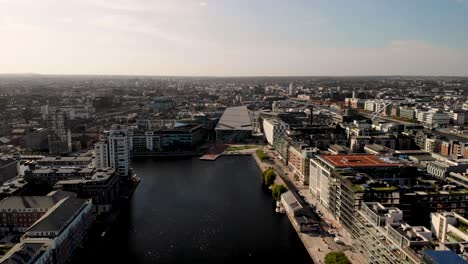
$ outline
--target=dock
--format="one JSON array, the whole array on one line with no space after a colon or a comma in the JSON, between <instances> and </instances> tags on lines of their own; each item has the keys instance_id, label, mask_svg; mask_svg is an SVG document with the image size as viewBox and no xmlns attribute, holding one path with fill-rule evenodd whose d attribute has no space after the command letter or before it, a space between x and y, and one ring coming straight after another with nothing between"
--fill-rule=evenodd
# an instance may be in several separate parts
<instances>
[{"instance_id":1,"label":"dock","mask_svg":"<svg viewBox=\"0 0 468 264\"><path fill-rule=\"evenodd\" d=\"M211 161L215 161L217 159L222 155L220 154L207 154L199 158L199 160Z\"/></svg>"}]
</instances>

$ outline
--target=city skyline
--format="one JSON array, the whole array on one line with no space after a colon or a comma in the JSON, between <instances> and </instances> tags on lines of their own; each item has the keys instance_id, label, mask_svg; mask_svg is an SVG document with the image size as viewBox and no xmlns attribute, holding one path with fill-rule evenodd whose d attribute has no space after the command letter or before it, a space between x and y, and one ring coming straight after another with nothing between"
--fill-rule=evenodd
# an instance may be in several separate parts
<instances>
[{"instance_id":1,"label":"city skyline","mask_svg":"<svg viewBox=\"0 0 468 264\"><path fill-rule=\"evenodd\" d=\"M449 76L468 76L468 19L465 15L468 10L468 1L459 0L447 1L345 1L254 1L164 1L127 0L67 1L48 0L39 2L31 0L0 0L0 32L3 38L0 48L0 73L80 74L185 76L353 76L400 75Z\"/></svg>"}]
</instances>

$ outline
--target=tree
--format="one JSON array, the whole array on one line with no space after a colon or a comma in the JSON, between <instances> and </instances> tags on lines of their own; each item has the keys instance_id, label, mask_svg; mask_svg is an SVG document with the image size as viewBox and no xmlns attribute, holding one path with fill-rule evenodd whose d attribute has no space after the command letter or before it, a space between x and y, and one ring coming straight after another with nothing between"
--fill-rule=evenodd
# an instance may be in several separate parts
<instances>
[{"instance_id":1,"label":"tree","mask_svg":"<svg viewBox=\"0 0 468 264\"><path fill-rule=\"evenodd\" d=\"M266 186L269 186L273 184L276 176L274 169L270 168L268 169L262 173L263 184Z\"/></svg>"},{"instance_id":2,"label":"tree","mask_svg":"<svg viewBox=\"0 0 468 264\"><path fill-rule=\"evenodd\" d=\"M257 152L256 153L260 160L263 161L267 159L268 157L265 152L259 149L255 151Z\"/></svg>"},{"instance_id":3,"label":"tree","mask_svg":"<svg viewBox=\"0 0 468 264\"><path fill-rule=\"evenodd\" d=\"M281 196L281 194L287 191L287 187L281 184L273 184L272 189L272 195L275 200L280 200Z\"/></svg>"},{"instance_id":4,"label":"tree","mask_svg":"<svg viewBox=\"0 0 468 264\"><path fill-rule=\"evenodd\" d=\"M329 252L325 257L325 264L351 264L351 262L343 252Z\"/></svg>"}]
</instances>

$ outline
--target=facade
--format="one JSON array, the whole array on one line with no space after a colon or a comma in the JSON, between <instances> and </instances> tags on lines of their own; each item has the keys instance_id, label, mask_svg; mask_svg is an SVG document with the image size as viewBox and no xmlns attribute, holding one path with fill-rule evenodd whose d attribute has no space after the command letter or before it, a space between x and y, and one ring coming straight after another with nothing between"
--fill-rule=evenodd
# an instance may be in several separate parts
<instances>
[{"instance_id":1,"label":"facade","mask_svg":"<svg viewBox=\"0 0 468 264\"><path fill-rule=\"evenodd\" d=\"M294 195L291 191L287 191L281 195L281 203L289 217L294 228L300 232L318 232L320 223L319 219L310 214L310 209L305 208Z\"/></svg>"},{"instance_id":2,"label":"facade","mask_svg":"<svg viewBox=\"0 0 468 264\"><path fill-rule=\"evenodd\" d=\"M310 159L317 151L316 149L308 148L303 148L295 146L289 146L289 156L288 165L292 168L295 173L295 177L304 185L308 185L309 181L309 171Z\"/></svg>"},{"instance_id":3,"label":"facade","mask_svg":"<svg viewBox=\"0 0 468 264\"><path fill-rule=\"evenodd\" d=\"M440 179L444 179L448 176L450 172L465 172L468 168L468 160L462 159L464 160L459 160L451 161L453 160L435 161L429 162L427 165L427 172L435 177Z\"/></svg>"},{"instance_id":4,"label":"facade","mask_svg":"<svg viewBox=\"0 0 468 264\"><path fill-rule=\"evenodd\" d=\"M461 187L468 189L468 175L466 172L460 173L454 172L450 172L446 179L450 184L454 184Z\"/></svg>"},{"instance_id":5,"label":"facade","mask_svg":"<svg viewBox=\"0 0 468 264\"><path fill-rule=\"evenodd\" d=\"M286 124L276 119L271 118L269 119L265 118L264 120L263 118L263 130L265 137L267 141L270 145L274 145L274 141L276 137L277 137L281 134L285 133L286 127L287 129Z\"/></svg>"},{"instance_id":6,"label":"facade","mask_svg":"<svg viewBox=\"0 0 468 264\"><path fill-rule=\"evenodd\" d=\"M18 161L15 159L11 158L1 157L0 160L0 183L2 183L18 175L17 168Z\"/></svg>"},{"instance_id":7,"label":"facade","mask_svg":"<svg viewBox=\"0 0 468 264\"><path fill-rule=\"evenodd\" d=\"M96 172L96 168L39 168L37 169L30 169L25 171L24 179L29 182L37 184L43 184L51 186L55 185L59 181L74 178L80 178L91 177Z\"/></svg>"},{"instance_id":8,"label":"facade","mask_svg":"<svg viewBox=\"0 0 468 264\"><path fill-rule=\"evenodd\" d=\"M47 212L64 197L70 196L72 194L61 191L53 192L46 196L11 196L0 201L0 233L5 234L11 232L24 232Z\"/></svg>"},{"instance_id":9,"label":"facade","mask_svg":"<svg viewBox=\"0 0 468 264\"><path fill-rule=\"evenodd\" d=\"M351 138L350 143L350 148L352 152L363 152L364 150L364 146L370 144L372 140L373 139L369 136L355 136Z\"/></svg>"},{"instance_id":10,"label":"facade","mask_svg":"<svg viewBox=\"0 0 468 264\"><path fill-rule=\"evenodd\" d=\"M438 187L438 190L434 189L426 190L414 190L401 193L399 208L405 212L405 221L412 223L412 224L425 225L431 221L430 216L431 213L448 211L456 213L464 217L468 217L468 191L463 188L455 188L448 186Z\"/></svg>"},{"instance_id":11,"label":"facade","mask_svg":"<svg viewBox=\"0 0 468 264\"><path fill-rule=\"evenodd\" d=\"M91 200L72 197L67 197L55 205L29 228L21 239L24 242L38 240L43 240L50 241L51 246L55 259L54 263L59 264L67 263L77 248L81 246L94 219L92 212L92 204Z\"/></svg>"},{"instance_id":12,"label":"facade","mask_svg":"<svg viewBox=\"0 0 468 264\"><path fill-rule=\"evenodd\" d=\"M95 164L97 169L105 169L109 167L113 168L119 176L124 177L128 177L130 170L130 140L128 130L127 128L119 125L112 125L111 130L104 133L101 137L100 141L95 144L95 152L96 160Z\"/></svg>"},{"instance_id":13,"label":"facade","mask_svg":"<svg viewBox=\"0 0 468 264\"><path fill-rule=\"evenodd\" d=\"M43 128L30 128L26 130L25 142L25 146L27 150L32 151L47 151L48 149L48 137L49 133L47 129Z\"/></svg>"},{"instance_id":14,"label":"facade","mask_svg":"<svg viewBox=\"0 0 468 264\"><path fill-rule=\"evenodd\" d=\"M29 241L24 241L17 244L7 252L4 256L0 258L0 264L24 263L31 264L54 264L54 258L52 250L50 241L39 241L31 240Z\"/></svg>"},{"instance_id":15,"label":"facade","mask_svg":"<svg viewBox=\"0 0 468 264\"><path fill-rule=\"evenodd\" d=\"M163 97L159 98L155 98L152 103L151 106L153 109L159 112L164 112L173 109L175 106L175 102L172 98L168 98Z\"/></svg>"},{"instance_id":16,"label":"facade","mask_svg":"<svg viewBox=\"0 0 468 264\"><path fill-rule=\"evenodd\" d=\"M49 149L49 153L58 155L70 153L72 151L71 136L71 132L68 126L69 119L67 117L66 113L62 111L57 110L47 114L46 117L47 127L49 132L48 139Z\"/></svg>"},{"instance_id":17,"label":"facade","mask_svg":"<svg viewBox=\"0 0 468 264\"><path fill-rule=\"evenodd\" d=\"M76 193L79 198L91 198L95 213L99 214L101 213L110 211L119 197L119 177L112 168L108 168L106 169L97 169L94 175L83 178L76 178L58 181L54 186L54 189L59 189Z\"/></svg>"},{"instance_id":18,"label":"facade","mask_svg":"<svg viewBox=\"0 0 468 264\"><path fill-rule=\"evenodd\" d=\"M125 128L117 125L113 125L110 131L108 136L109 154L109 164L111 168L115 169L118 175L122 177L126 177L129 175L130 167L130 148L129 143L128 130Z\"/></svg>"},{"instance_id":19,"label":"facade","mask_svg":"<svg viewBox=\"0 0 468 264\"><path fill-rule=\"evenodd\" d=\"M249 111L246 106L240 106L236 107L232 107L226 108L217 125L215 128L216 135L216 139L223 142L230 143L239 142L244 140L252 136L253 129L250 116Z\"/></svg>"},{"instance_id":20,"label":"facade","mask_svg":"<svg viewBox=\"0 0 468 264\"><path fill-rule=\"evenodd\" d=\"M58 156L60 157L43 157L39 159L36 160L37 165L45 167L73 167L84 168L91 167L93 163L93 158L90 156L86 156L66 157L62 157Z\"/></svg>"},{"instance_id":21,"label":"facade","mask_svg":"<svg viewBox=\"0 0 468 264\"><path fill-rule=\"evenodd\" d=\"M179 124L176 126L165 126L155 130L143 130L139 129L130 131L128 135L129 137L129 142L130 152L132 156L147 155L156 154L162 152L166 152L186 150L193 150L193 147L204 141L204 125L190 124Z\"/></svg>"},{"instance_id":22,"label":"facade","mask_svg":"<svg viewBox=\"0 0 468 264\"><path fill-rule=\"evenodd\" d=\"M140 132L130 132L131 139L130 142L130 149L132 154L133 152L133 155L137 155L140 153L147 153L156 152L161 150L161 139L160 135L156 134L152 131L142 131Z\"/></svg>"},{"instance_id":23,"label":"facade","mask_svg":"<svg viewBox=\"0 0 468 264\"><path fill-rule=\"evenodd\" d=\"M439 213L431 213L431 229L433 233L438 240L443 243L468 243L468 220L462 216L456 213L450 212L441 212ZM466 254L468 255L468 251Z\"/></svg>"},{"instance_id":24,"label":"facade","mask_svg":"<svg viewBox=\"0 0 468 264\"><path fill-rule=\"evenodd\" d=\"M333 155L351 154L352 152L349 148L343 145L333 144L334 145L330 145L327 151Z\"/></svg>"},{"instance_id":25,"label":"facade","mask_svg":"<svg viewBox=\"0 0 468 264\"><path fill-rule=\"evenodd\" d=\"M108 143L104 141L99 141L101 142L96 142L94 146L95 152L95 167L98 168L105 168L110 167Z\"/></svg>"},{"instance_id":26,"label":"facade","mask_svg":"<svg viewBox=\"0 0 468 264\"><path fill-rule=\"evenodd\" d=\"M403 118L410 120L414 120L416 116L415 115L415 110L412 108L400 107L399 115L402 119Z\"/></svg>"},{"instance_id":27,"label":"facade","mask_svg":"<svg viewBox=\"0 0 468 264\"><path fill-rule=\"evenodd\" d=\"M363 202L370 201L374 201L389 205L399 204L400 200L400 196L399 185L409 185L417 174L417 168L397 160L393 160L387 157L379 157L371 155L318 155L310 160L310 172L309 189L312 195L316 197L318 202L324 206L338 221L348 227L352 226L353 216L355 211L359 210Z\"/></svg>"},{"instance_id":28,"label":"facade","mask_svg":"<svg viewBox=\"0 0 468 264\"><path fill-rule=\"evenodd\" d=\"M431 245L432 235L431 231L424 227L418 226L414 227L402 222L403 216L403 212L399 209L395 207L386 207L379 203L373 202L368 202L363 204L362 208L357 212L355 225L352 231L352 235L355 242L355 247L364 253L367 259L367 263L384 264L391 264L408 263L415 264L422 263L422 255L417 253L422 249L432 249Z\"/></svg>"}]
</instances>

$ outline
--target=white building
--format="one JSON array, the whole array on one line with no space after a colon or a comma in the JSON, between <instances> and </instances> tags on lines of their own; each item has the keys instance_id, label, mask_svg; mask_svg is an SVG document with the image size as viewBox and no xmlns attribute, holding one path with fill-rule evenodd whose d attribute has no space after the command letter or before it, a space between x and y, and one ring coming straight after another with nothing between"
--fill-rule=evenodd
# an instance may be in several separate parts
<instances>
[{"instance_id":1,"label":"white building","mask_svg":"<svg viewBox=\"0 0 468 264\"><path fill-rule=\"evenodd\" d=\"M52 113L58 110L64 112L69 120L82 119L88 119L94 117L95 113L95 108L86 106L62 106L58 107L54 106L44 105L45 106L41 106L41 112L43 119L46 119L46 116L50 113Z\"/></svg>"},{"instance_id":2,"label":"white building","mask_svg":"<svg viewBox=\"0 0 468 264\"><path fill-rule=\"evenodd\" d=\"M129 133L126 127L118 125L113 125L110 131L107 131L106 134L102 137L101 141L95 144L96 158L96 168L102 168L109 167L114 168L119 175L120 176L124 177L129 175L130 167L130 141Z\"/></svg>"},{"instance_id":3,"label":"white building","mask_svg":"<svg viewBox=\"0 0 468 264\"><path fill-rule=\"evenodd\" d=\"M453 110L449 112L452 119L453 124L456 125L462 125L464 124L466 119L466 115L464 110Z\"/></svg>"},{"instance_id":4,"label":"white building","mask_svg":"<svg viewBox=\"0 0 468 264\"><path fill-rule=\"evenodd\" d=\"M445 243L449 243L468 242L468 234L467 230L468 226L468 220L460 215L456 213L450 212L443 212L439 213L431 213L431 228L432 232L437 238L440 242Z\"/></svg>"},{"instance_id":5,"label":"white building","mask_svg":"<svg viewBox=\"0 0 468 264\"><path fill-rule=\"evenodd\" d=\"M426 123L430 125L445 125L450 123L451 117L448 113L440 111L436 111L438 112L429 112L426 117L424 121Z\"/></svg>"},{"instance_id":6,"label":"white building","mask_svg":"<svg viewBox=\"0 0 468 264\"><path fill-rule=\"evenodd\" d=\"M364 109L365 110L373 112L375 111L375 101L373 100L367 100L366 102L365 100Z\"/></svg>"},{"instance_id":7,"label":"white building","mask_svg":"<svg viewBox=\"0 0 468 264\"><path fill-rule=\"evenodd\" d=\"M264 134L269 144L272 145L274 144L274 139L279 135L285 132L287 128L287 124L276 119L264 119L263 122L263 126Z\"/></svg>"}]
</instances>

